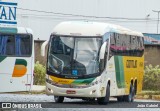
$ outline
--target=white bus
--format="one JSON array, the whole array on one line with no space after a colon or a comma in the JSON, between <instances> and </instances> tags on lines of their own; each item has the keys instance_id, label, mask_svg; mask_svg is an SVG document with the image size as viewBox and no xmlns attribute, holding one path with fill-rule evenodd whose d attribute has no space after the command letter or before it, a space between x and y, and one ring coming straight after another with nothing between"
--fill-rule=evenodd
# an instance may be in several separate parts
<instances>
[{"instance_id":1,"label":"white bus","mask_svg":"<svg viewBox=\"0 0 160 111\"><path fill-rule=\"evenodd\" d=\"M28 91L30 90L33 83L33 79L34 61L34 42L32 34L32 30L27 28L17 27L19 28L2 28L1 26L0 31L0 84L1 82L0 88L0 92L9 92L24 91Z\"/></svg>"},{"instance_id":2,"label":"white bus","mask_svg":"<svg viewBox=\"0 0 160 111\"><path fill-rule=\"evenodd\" d=\"M89 100L93 100L97 99L98 104L108 104L110 96L116 97L118 101L123 101L132 102L134 99L134 95L142 90L142 84L144 69L144 41L142 33L136 32L123 27L111 24L105 23L91 22L87 22L70 21L66 22L62 22L55 27L48 43L47 73L46 76L46 90L47 94L53 94L54 96L55 102L62 103L65 97L72 98L79 98ZM44 49L47 42L42 45L42 55L44 55Z\"/></svg>"}]
</instances>

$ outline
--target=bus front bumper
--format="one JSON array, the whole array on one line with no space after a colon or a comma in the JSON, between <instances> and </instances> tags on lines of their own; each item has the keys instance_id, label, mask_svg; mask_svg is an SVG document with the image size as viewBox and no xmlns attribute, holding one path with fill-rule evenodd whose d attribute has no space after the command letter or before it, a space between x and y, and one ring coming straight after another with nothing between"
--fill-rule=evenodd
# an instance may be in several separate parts
<instances>
[{"instance_id":1,"label":"bus front bumper","mask_svg":"<svg viewBox=\"0 0 160 111\"><path fill-rule=\"evenodd\" d=\"M68 97L96 97L94 98L99 97L103 97L105 96L106 88L104 87L100 87L100 84L99 84L85 88L64 88L55 86L48 83L46 83L46 93L49 95L61 96Z\"/></svg>"}]
</instances>

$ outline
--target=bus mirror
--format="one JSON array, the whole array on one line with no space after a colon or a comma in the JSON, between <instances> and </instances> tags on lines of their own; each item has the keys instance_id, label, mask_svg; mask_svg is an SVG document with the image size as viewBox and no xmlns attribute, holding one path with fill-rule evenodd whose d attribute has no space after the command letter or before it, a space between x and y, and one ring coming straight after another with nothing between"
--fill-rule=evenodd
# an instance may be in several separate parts
<instances>
[{"instance_id":1,"label":"bus mirror","mask_svg":"<svg viewBox=\"0 0 160 111\"><path fill-rule=\"evenodd\" d=\"M104 59L105 51L107 43L108 42L104 42L101 47L100 52L99 61L102 59Z\"/></svg>"},{"instance_id":2,"label":"bus mirror","mask_svg":"<svg viewBox=\"0 0 160 111\"><path fill-rule=\"evenodd\" d=\"M45 50L46 46L48 43L48 41L45 41L41 46L41 56L45 56Z\"/></svg>"}]
</instances>

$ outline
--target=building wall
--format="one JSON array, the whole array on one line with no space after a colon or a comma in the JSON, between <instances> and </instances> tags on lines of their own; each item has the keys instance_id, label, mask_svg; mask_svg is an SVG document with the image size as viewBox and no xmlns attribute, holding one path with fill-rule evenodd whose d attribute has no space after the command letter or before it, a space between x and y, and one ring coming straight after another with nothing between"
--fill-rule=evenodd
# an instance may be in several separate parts
<instances>
[{"instance_id":1,"label":"building wall","mask_svg":"<svg viewBox=\"0 0 160 111\"><path fill-rule=\"evenodd\" d=\"M160 45L156 45L152 44L153 45L145 45L145 65L147 65L152 64L153 66L160 65Z\"/></svg>"},{"instance_id":2,"label":"building wall","mask_svg":"<svg viewBox=\"0 0 160 111\"><path fill-rule=\"evenodd\" d=\"M49 46L46 46L46 52L44 57L42 56L41 55L41 46L44 41L40 40L36 40L34 41L35 51L35 62L38 61L42 64L45 65L46 65L47 57L47 47Z\"/></svg>"}]
</instances>

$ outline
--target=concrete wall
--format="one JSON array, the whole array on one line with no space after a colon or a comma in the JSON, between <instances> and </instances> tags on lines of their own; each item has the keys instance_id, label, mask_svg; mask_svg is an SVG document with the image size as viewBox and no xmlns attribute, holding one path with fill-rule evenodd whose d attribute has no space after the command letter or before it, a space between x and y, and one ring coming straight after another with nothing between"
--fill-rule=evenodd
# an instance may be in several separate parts
<instances>
[{"instance_id":1,"label":"concrete wall","mask_svg":"<svg viewBox=\"0 0 160 111\"><path fill-rule=\"evenodd\" d=\"M145 45L145 65L147 65L152 64L153 66L160 65L160 45L153 44L151 45Z\"/></svg>"},{"instance_id":2,"label":"concrete wall","mask_svg":"<svg viewBox=\"0 0 160 111\"><path fill-rule=\"evenodd\" d=\"M152 44L153 45L145 45L145 66L151 64L154 66L159 65L160 65L160 45L156 45ZM44 41L39 40L35 40L35 61L38 61L44 65L46 64L46 60L47 56L45 53L45 57L42 57L40 51L41 46ZM47 52L47 45L46 47L46 54Z\"/></svg>"},{"instance_id":3,"label":"concrete wall","mask_svg":"<svg viewBox=\"0 0 160 111\"><path fill-rule=\"evenodd\" d=\"M47 55L46 56L47 52L47 47L49 46L46 46L46 53L44 57L42 56L41 55L41 46L44 41L40 40L36 40L34 41L35 51L35 62L38 61L42 64L45 65L46 65Z\"/></svg>"}]
</instances>

